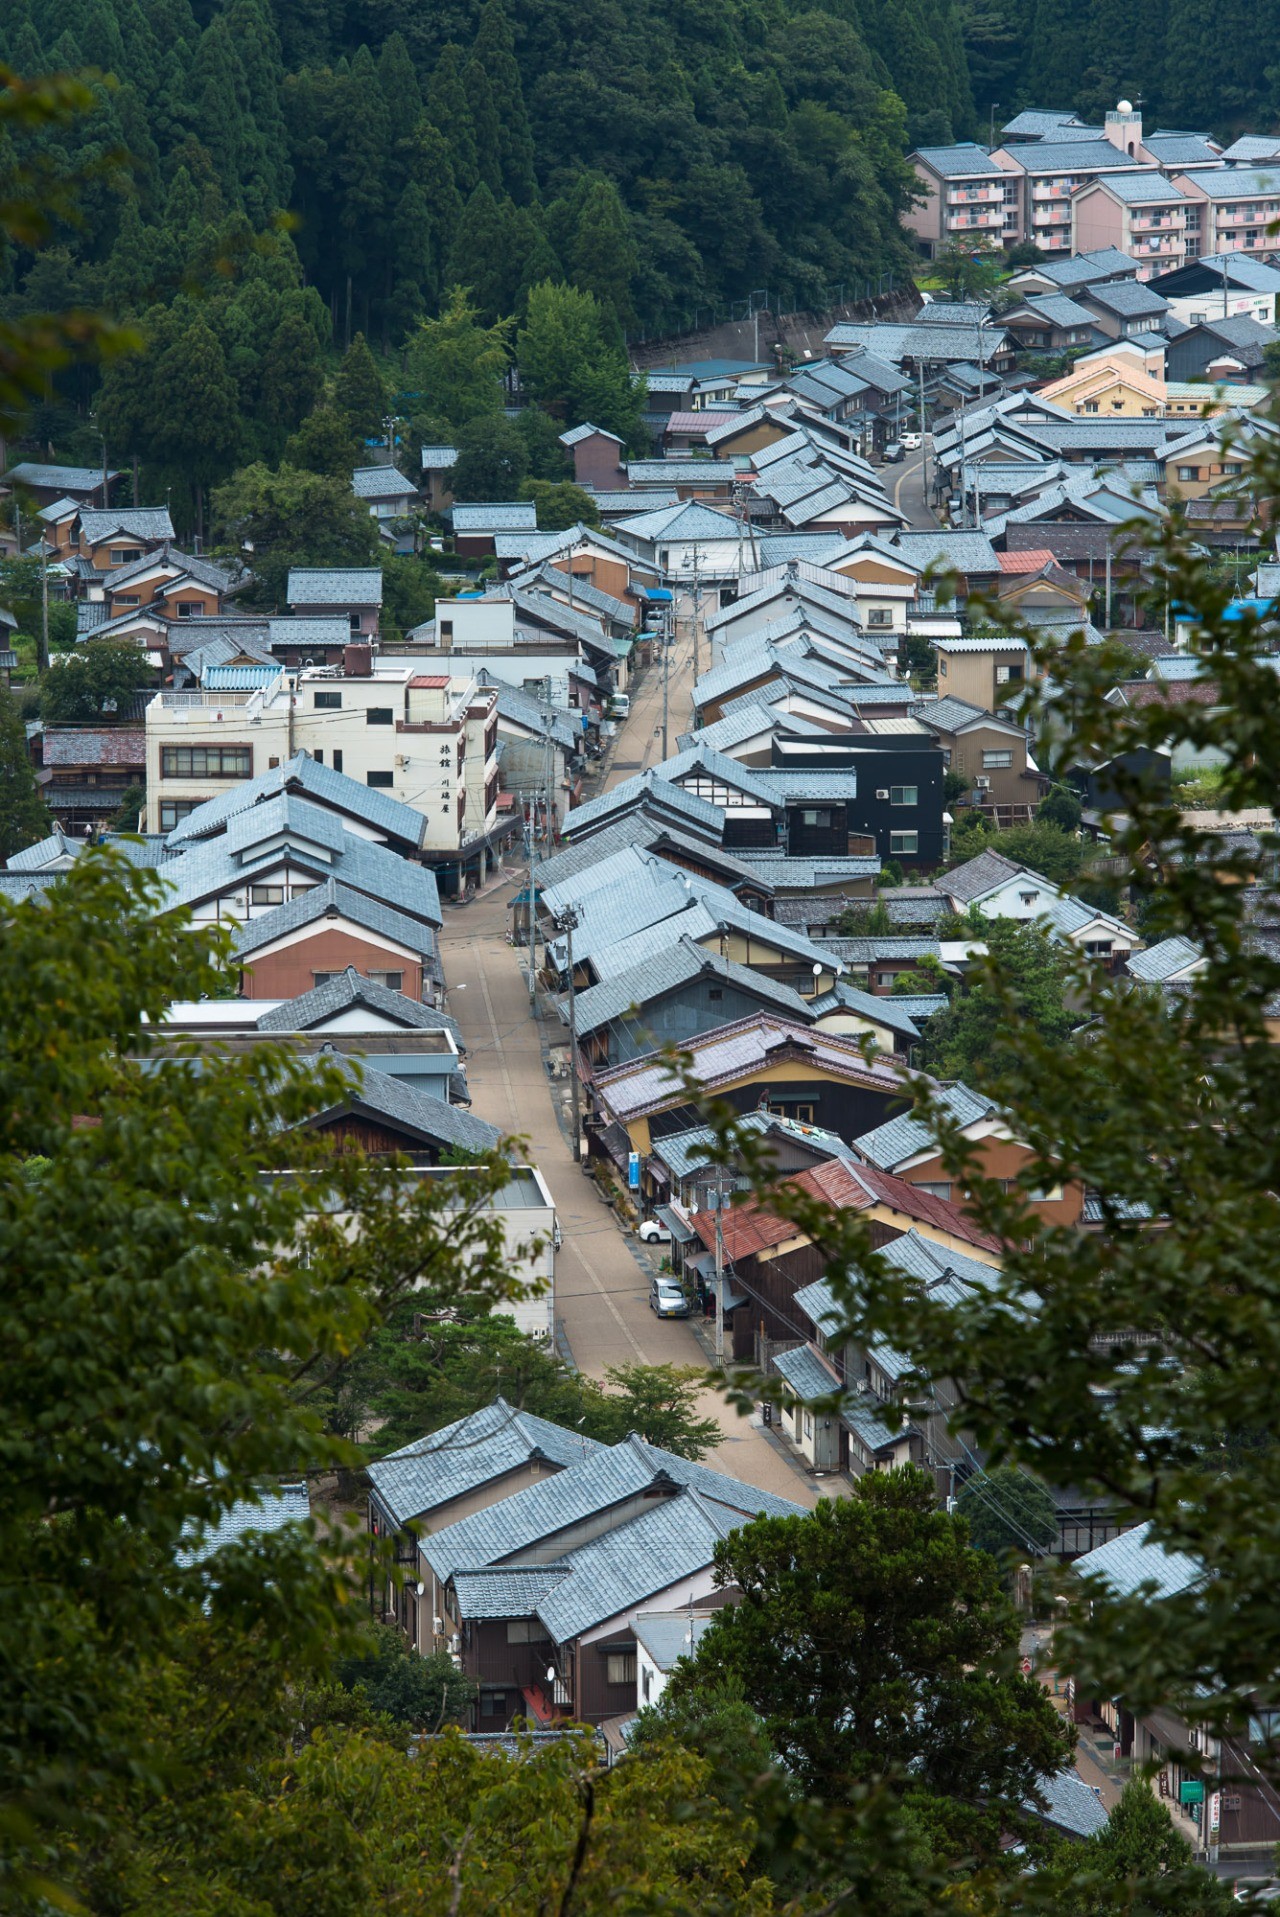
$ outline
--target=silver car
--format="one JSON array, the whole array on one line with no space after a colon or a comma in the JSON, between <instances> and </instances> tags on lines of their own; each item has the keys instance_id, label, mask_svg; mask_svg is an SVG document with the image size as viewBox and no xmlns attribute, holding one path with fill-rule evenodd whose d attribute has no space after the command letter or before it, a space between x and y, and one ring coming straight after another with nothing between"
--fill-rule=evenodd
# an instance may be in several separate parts
<instances>
[{"instance_id":1,"label":"silver car","mask_svg":"<svg viewBox=\"0 0 1280 1917\"><path fill-rule=\"evenodd\" d=\"M685 1291L678 1281L668 1275L659 1275L652 1278L649 1296L650 1307L660 1317L687 1317L690 1313L690 1303Z\"/></svg>"}]
</instances>

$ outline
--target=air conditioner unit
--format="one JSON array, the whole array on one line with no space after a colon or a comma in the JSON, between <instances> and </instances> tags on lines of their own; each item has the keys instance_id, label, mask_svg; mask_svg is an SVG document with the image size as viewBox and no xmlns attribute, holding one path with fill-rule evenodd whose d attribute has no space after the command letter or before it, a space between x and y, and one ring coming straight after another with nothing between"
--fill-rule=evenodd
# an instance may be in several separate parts
<instances>
[{"instance_id":1,"label":"air conditioner unit","mask_svg":"<svg viewBox=\"0 0 1280 1917\"><path fill-rule=\"evenodd\" d=\"M451 1652L456 1655L460 1654L462 1646L462 1639L460 1635L456 1634L450 1638L450 1643L449 1647Z\"/></svg>"},{"instance_id":2,"label":"air conditioner unit","mask_svg":"<svg viewBox=\"0 0 1280 1917\"><path fill-rule=\"evenodd\" d=\"M976 789L981 790L989 790L991 786L990 776L978 775L974 781Z\"/></svg>"},{"instance_id":3,"label":"air conditioner unit","mask_svg":"<svg viewBox=\"0 0 1280 1917\"><path fill-rule=\"evenodd\" d=\"M890 789L886 788L882 788L875 791L875 796L877 800L888 801L890 797Z\"/></svg>"},{"instance_id":4,"label":"air conditioner unit","mask_svg":"<svg viewBox=\"0 0 1280 1917\"><path fill-rule=\"evenodd\" d=\"M402 755L395 755L395 766L400 769L405 768L409 762L406 756Z\"/></svg>"},{"instance_id":5,"label":"air conditioner unit","mask_svg":"<svg viewBox=\"0 0 1280 1917\"><path fill-rule=\"evenodd\" d=\"M437 1615L433 1619L433 1627L434 1633L438 1636L444 1635L444 1620L441 1616Z\"/></svg>"}]
</instances>

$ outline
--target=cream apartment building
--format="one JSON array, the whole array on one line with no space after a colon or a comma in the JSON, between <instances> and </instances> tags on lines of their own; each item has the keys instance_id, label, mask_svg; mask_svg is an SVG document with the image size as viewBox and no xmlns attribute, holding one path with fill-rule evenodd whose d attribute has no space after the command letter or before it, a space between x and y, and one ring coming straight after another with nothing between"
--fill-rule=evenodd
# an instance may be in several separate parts
<instances>
[{"instance_id":1,"label":"cream apartment building","mask_svg":"<svg viewBox=\"0 0 1280 1917\"><path fill-rule=\"evenodd\" d=\"M422 852L447 892L483 875L493 861L498 825L497 689L467 676L420 672L414 664L378 660L368 646L348 647L343 665L278 673L266 683L243 691L162 691L149 703L146 716L148 831L163 833L230 784L252 778L303 751L327 766L420 812L426 821Z\"/></svg>"}]
</instances>

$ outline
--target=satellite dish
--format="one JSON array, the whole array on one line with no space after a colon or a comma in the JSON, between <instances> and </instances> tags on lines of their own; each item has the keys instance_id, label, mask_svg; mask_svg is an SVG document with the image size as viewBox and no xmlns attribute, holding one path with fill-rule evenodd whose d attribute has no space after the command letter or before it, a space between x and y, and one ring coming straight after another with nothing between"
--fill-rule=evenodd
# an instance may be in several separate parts
<instances>
[{"instance_id":1,"label":"satellite dish","mask_svg":"<svg viewBox=\"0 0 1280 1917\"><path fill-rule=\"evenodd\" d=\"M1123 99L1118 102L1117 112L1123 115L1127 115L1132 114L1134 110L1131 102L1127 100Z\"/></svg>"}]
</instances>

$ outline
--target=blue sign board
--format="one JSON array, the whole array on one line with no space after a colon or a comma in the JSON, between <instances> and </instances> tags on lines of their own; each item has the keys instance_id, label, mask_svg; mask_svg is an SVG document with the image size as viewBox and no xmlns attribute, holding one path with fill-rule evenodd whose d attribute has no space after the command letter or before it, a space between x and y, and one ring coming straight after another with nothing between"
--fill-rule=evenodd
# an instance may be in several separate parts
<instances>
[{"instance_id":1,"label":"blue sign board","mask_svg":"<svg viewBox=\"0 0 1280 1917\"><path fill-rule=\"evenodd\" d=\"M640 1186L640 1155L636 1152L630 1152L628 1162L628 1187L632 1190L638 1190Z\"/></svg>"}]
</instances>

